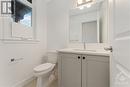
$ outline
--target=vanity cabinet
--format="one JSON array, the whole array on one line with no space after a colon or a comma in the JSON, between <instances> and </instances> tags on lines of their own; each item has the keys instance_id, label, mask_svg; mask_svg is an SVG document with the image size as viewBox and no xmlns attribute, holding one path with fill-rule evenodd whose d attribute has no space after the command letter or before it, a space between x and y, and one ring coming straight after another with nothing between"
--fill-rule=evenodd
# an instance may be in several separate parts
<instances>
[{"instance_id":1,"label":"vanity cabinet","mask_svg":"<svg viewBox=\"0 0 130 87\"><path fill-rule=\"evenodd\" d=\"M59 87L109 87L109 57L107 56L101 56L85 55L79 54L63 53L59 53L59 57L58 61L59 65L58 71L59 69Z\"/></svg>"},{"instance_id":2,"label":"vanity cabinet","mask_svg":"<svg viewBox=\"0 0 130 87\"><path fill-rule=\"evenodd\" d=\"M82 80L81 77L81 73L82 75L81 70L81 62L82 62L80 58L80 55L72 54L60 54L59 64L60 66L60 71L59 72L61 73L58 73L62 76L58 76L62 78L58 81L62 81L60 83L61 86L58 87L81 87Z\"/></svg>"},{"instance_id":3,"label":"vanity cabinet","mask_svg":"<svg viewBox=\"0 0 130 87\"><path fill-rule=\"evenodd\" d=\"M82 87L109 87L109 57L103 56L97 56L87 55L89 56L85 55L82 55Z\"/></svg>"}]
</instances>

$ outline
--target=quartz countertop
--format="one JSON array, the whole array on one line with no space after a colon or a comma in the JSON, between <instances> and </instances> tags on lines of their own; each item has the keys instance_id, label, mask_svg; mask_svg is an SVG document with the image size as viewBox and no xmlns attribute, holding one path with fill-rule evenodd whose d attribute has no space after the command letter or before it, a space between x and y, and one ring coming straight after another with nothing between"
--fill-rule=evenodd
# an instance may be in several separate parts
<instances>
[{"instance_id":1,"label":"quartz countertop","mask_svg":"<svg viewBox=\"0 0 130 87\"><path fill-rule=\"evenodd\" d=\"M103 50L95 49L97 50L95 50L90 49L92 50L88 49L85 50L81 49L77 48L79 49L73 48L68 48L64 49L58 50L59 53L67 53L80 54L91 55L104 56L110 56L111 52Z\"/></svg>"}]
</instances>

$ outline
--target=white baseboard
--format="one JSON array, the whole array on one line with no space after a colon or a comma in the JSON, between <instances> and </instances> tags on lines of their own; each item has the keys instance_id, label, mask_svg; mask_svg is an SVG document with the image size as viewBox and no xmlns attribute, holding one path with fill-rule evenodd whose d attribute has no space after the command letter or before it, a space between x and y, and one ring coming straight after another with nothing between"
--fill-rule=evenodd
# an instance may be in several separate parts
<instances>
[{"instance_id":1,"label":"white baseboard","mask_svg":"<svg viewBox=\"0 0 130 87\"><path fill-rule=\"evenodd\" d=\"M33 76L30 76L19 82L12 86L13 87L22 87L29 83L30 82L36 78L32 75Z\"/></svg>"}]
</instances>

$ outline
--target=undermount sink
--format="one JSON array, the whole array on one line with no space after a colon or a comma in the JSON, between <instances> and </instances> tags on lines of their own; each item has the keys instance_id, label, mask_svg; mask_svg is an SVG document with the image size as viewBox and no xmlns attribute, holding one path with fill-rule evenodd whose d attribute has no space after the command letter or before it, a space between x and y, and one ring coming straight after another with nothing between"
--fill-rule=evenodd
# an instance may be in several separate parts
<instances>
[{"instance_id":1,"label":"undermount sink","mask_svg":"<svg viewBox=\"0 0 130 87\"><path fill-rule=\"evenodd\" d=\"M73 49L76 51L87 51L92 52L96 52L96 50L92 50L82 49Z\"/></svg>"}]
</instances>

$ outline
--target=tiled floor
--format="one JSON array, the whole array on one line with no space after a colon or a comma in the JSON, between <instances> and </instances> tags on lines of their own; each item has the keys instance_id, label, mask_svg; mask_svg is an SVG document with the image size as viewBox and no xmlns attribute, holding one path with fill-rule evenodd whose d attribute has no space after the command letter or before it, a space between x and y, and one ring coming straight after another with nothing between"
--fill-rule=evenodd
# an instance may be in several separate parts
<instances>
[{"instance_id":1,"label":"tiled floor","mask_svg":"<svg viewBox=\"0 0 130 87\"><path fill-rule=\"evenodd\" d=\"M54 81L51 85L50 87L58 87L58 81Z\"/></svg>"},{"instance_id":2,"label":"tiled floor","mask_svg":"<svg viewBox=\"0 0 130 87\"><path fill-rule=\"evenodd\" d=\"M36 87L36 80L33 80L33 81L23 87ZM49 87L58 87L57 81L53 82L51 86Z\"/></svg>"},{"instance_id":3,"label":"tiled floor","mask_svg":"<svg viewBox=\"0 0 130 87\"><path fill-rule=\"evenodd\" d=\"M36 87L36 80L33 80L33 81L23 87Z\"/></svg>"}]
</instances>

